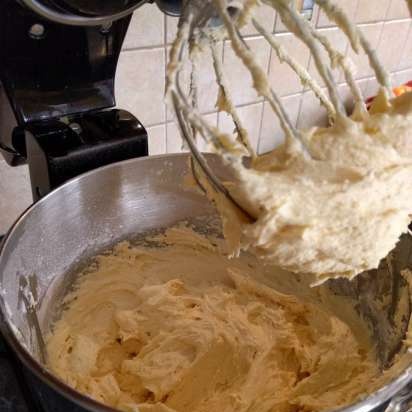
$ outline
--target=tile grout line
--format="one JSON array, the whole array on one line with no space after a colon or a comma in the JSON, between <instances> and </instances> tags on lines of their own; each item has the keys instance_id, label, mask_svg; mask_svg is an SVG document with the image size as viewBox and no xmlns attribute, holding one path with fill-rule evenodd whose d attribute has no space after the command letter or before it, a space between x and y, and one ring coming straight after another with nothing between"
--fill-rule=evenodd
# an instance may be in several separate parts
<instances>
[{"instance_id":1,"label":"tile grout line","mask_svg":"<svg viewBox=\"0 0 412 412\"><path fill-rule=\"evenodd\" d=\"M409 26L405 41L403 48L405 48L407 44L409 37L412 32L412 20L409 24ZM400 55L399 59L396 66L398 70L403 59L405 50L404 49Z\"/></svg>"},{"instance_id":2,"label":"tile grout line","mask_svg":"<svg viewBox=\"0 0 412 412\"><path fill-rule=\"evenodd\" d=\"M299 100L295 125L296 129L298 127L301 116L302 116L303 102L305 94L307 91L302 83L302 89L298 92L294 94L289 96L285 96L285 97L296 96L300 96ZM315 21L312 22L312 27L313 25L314 30L319 30L319 22L322 11L320 7L316 3L316 16ZM306 70L310 73L310 69L312 61L312 55L310 52L309 55L308 61L306 66ZM313 91L310 92L313 93Z\"/></svg>"},{"instance_id":3,"label":"tile grout line","mask_svg":"<svg viewBox=\"0 0 412 412\"><path fill-rule=\"evenodd\" d=\"M168 57L168 51L167 53L168 47L167 39L168 37L168 20L166 16L164 16L164 43L163 45L165 65L164 66L165 71L164 69L165 80L166 78L167 71ZM168 126L167 128L168 122L168 111L166 102L164 100L164 137L165 149L165 153L168 153Z\"/></svg>"},{"instance_id":4,"label":"tile grout line","mask_svg":"<svg viewBox=\"0 0 412 412\"><path fill-rule=\"evenodd\" d=\"M258 132L258 136L256 148L256 153L259 154L262 137L263 121L265 103L265 99L261 102L259 127ZM270 76L272 63L273 47L270 47L269 55L266 69L266 73L268 78L269 86L270 84ZM275 12L273 26L273 31L275 31L277 19L278 19L278 13ZM273 34L274 36L277 34Z\"/></svg>"},{"instance_id":5,"label":"tile grout line","mask_svg":"<svg viewBox=\"0 0 412 412\"><path fill-rule=\"evenodd\" d=\"M384 33L385 27L387 25L388 21L384 20L382 25L381 30L377 44L375 50L377 54L378 59L381 60L377 52L378 51L382 41ZM390 71L389 74L389 84L392 88L392 76ZM389 13L389 10L391 6L392 2L390 2L388 8L387 13ZM366 91L368 91L368 84L366 87ZM374 76L372 76L372 79L377 78Z\"/></svg>"},{"instance_id":6,"label":"tile grout line","mask_svg":"<svg viewBox=\"0 0 412 412\"><path fill-rule=\"evenodd\" d=\"M310 90L304 90L299 92L289 93L279 97L282 99L297 97L305 94L312 93ZM158 122L149 124L144 126L148 129L166 125L170 125L175 122L171 119L162 122ZM261 100L259 101L255 101L236 105L236 108L244 108L266 103ZM412 71L412 66L409 68L402 69L400 70L396 70L391 72L392 75L400 75ZM375 79L375 76L366 76L355 80L358 82L367 81ZM203 115L207 115L218 114L217 110L209 110L202 113ZM341 82L337 84L338 87L345 86L347 82Z\"/></svg>"},{"instance_id":7,"label":"tile grout line","mask_svg":"<svg viewBox=\"0 0 412 412\"><path fill-rule=\"evenodd\" d=\"M357 19L357 18L360 7L360 1L362 0L357 0L355 10L354 19L356 23ZM349 42L350 44L350 41Z\"/></svg>"},{"instance_id":8,"label":"tile grout line","mask_svg":"<svg viewBox=\"0 0 412 412\"><path fill-rule=\"evenodd\" d=\"M395 0L390 0L388 3L388 5L385 13L383 18L383 22L387 21L387 18L389 14L390 8L391 10L392 2Z\"/></svg>"},{"instance_id":9,"label":"tile grout line","mask_svg":"<svg viewBox=\"0 0 412 412\"><path fill-rule=\"evenodd\" d=\"M225 54L226 44L226 40L223 40L222 43L222 50L221 54L222 64L222 68L224 68L225 62ZM219 128L220 122L220 117L221 113L218 109L217 112L217 116L216 123L216 127ZM219 94L219 91L218 92Z\"/></svg>"},{"instance_id":10,"label":"tile grout line","mask_svg":"<svg viewBox=\"0 0 412 412\"><path fill-rule=\"evenodd\" d=\"M134 47L122 49L122 53L129 53L139 51L158 50L171 45L167 41L162 44L156 44L148 46L144 46ZM362 22L357 24L359 28L366 27L374 25L394 23L403 23L412 20L409 18L404 18L400 19L382 20L371 22ZM246 35L242 37L247 40L260 40L265 38L259 35ZM338 27L335 25L324 27L317 27L316 25L316 30L321 31L330 31ZM278 36L284 36L289 34L292 32L286 31L282 31L278 32L274 31L274 34Z\"/></svg>"},{"instance_id":11,"label":"tile grout line","mask_svg":"<svg viewBox=\"0 0 412 412\"><path fill-rule=\"evenodd\" d=\"M168 42L168 36L169 22L167 17L163 15L163 44L156 44L138 47L123 49L124 53L152 50L159 52L162 48L164 61L164 74L166 77ZM410 22L410 18L394 18L387 20L390 9L392 3L390 1L387 6L384 20L380 20L361 23L357 23L359 28L375 26L379 24L377 40L377 49L381 45L386 24L398 22ZM260 114L257 107L255 110L259 113L255 120L259 121L258 130L257 152L262 145L263 121L264 116L265 100L258 99L237 105L236 108L249 107L259 105ZM170 127L168 132L168 125L174 124L173 118L168 115L168 108L165 100L163 100L164 117L162 121L150 124L145 127L149 128L164 126L164 145L167 151L169 144L168 140L170 132ZM297 115L297 123L301 121L303 106L303 97L311 91L301 89L278 97L282 99L295 96L300 96L296 103ZM404 67L400 68L400 64L402 60L402 54L397 64L391 72L392 75L403 74L411 70L412 68ZM290 32L276 32L276 28L279 18L278 14L274 13L272 24L272 32L277 36L284 36L290 34ZM269 76L272 70L273 51L270 47L266 73ZM218 111L205 111L205 115L216 113L216 124L218 125L222 122L222 117ZM250 34L243 37L248 40L260 40L264 37L254 34ZM321 13L318 11L311 22L317 27L319 23ZM321 31L329 31L337 28L335 25L319 27L317 29ZM358 82L372 80L376 77L368 75L355 80ZM355 18L359 15L360 0L357 0L355 7ZM227 51L223 43L222 52L222 61L227 57ZM344 53L346 56L351 48L349 42L346 43ZM311 56L307 61L307 68L308 70L313 60ZM407 40L412 30L412 23L408 27ZM342 78L337 84L338 86L347 84Z\"/></svg>"}]
</instances>

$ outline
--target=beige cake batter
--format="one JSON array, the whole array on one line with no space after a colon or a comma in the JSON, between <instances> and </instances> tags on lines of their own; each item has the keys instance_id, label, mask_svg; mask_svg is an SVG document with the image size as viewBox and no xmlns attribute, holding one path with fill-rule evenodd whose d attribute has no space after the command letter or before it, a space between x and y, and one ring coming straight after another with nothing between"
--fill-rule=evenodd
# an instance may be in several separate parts
<instances>
[{"instance_id":1,"label":"beige cake batter","mask_svg":"<svg viewBox=\"0 0 412 412\"><path fill-rule=\"evenodd\" d=\"M77 289L68 299L68 308L55 326L54 332L48 339L47 346L50 368L68 384L95 399L124 411L156 412L274 412L321 411L347 404L374 389L374 380L381 374L374 359L374 352L362 333L357 335L341 320L316 305L268 288L258 280L265 269L253 258L228 259L215 244L186 228L175 228L167 231L165 236L156 239L164 244L160 248L132 247L127 243L118 244L112 253L98 257L97 262L81 279Z\"/></svg>"},{"instance_id":2,"label":"beige cake batter","mask_svg":"<svg viewBox=\"0 0 412 412\"><path fill-rule=\"evenodd\" d=\"M412 181L412 92L388 102L382 94L369 115L356 112L351 118L338 117L334 126L327 128L314 128L303 135L309 155L298 146L283 145L267 155L258 157L248 169L240 163L234 166L240 183L230 187L238 202L256 218L256 222L238 219L235 214L227 216L227 204L222 198L216 203L229 224L225 233L234 254L238 253L239 248L251 251L260 257L283 268L299 273L311 273L317 276L319 282L332 277L352 277L363 271L378 267L379 263L395 246L401 234L406 232L412 212L412 194L407 188Z\"/></svg>"},{"instance_id":3,"label":"beige cake batter","mask_svg":"<svg viewBox=\"0 0 412 412\"><path fill-rule=\"evenodd\" d=\"M253 17L252 9L261 2L254 0L242 0L238 2L243 13L238 23L229 12L227 0L212 0L225 28L191 30L191 17L182 22L171 50L167 76L167 93L174 107L221 158L237 172L238 183L230 187L232 196L242 208L252 216L252 222L228 211L228 201L218 193L210 193L226 223L225 234L235 256L242 248L278 266L297 273L308 273L317 276L318 284L329 278L344 277L351 278L364 271L376 268L381 260L394 248L401 234L406 232L412 210L412 193L406 189L412 180L412 148L410 135L412 128L412 92L390 101L391 88L389 77L361 30L331 0L316 0L317 4L346 35L353 50L366 53L371 67L381 87L379 98L368 113L354 75L352 65L347 57L334 48L332 43L303 19L288 0L266 0L290 31L309 48L313 62L328 92L330 99L320 90L319 84L278 44L275 36L265 30ZM228 113L236 126L234 134L226 134L209 124L197 110L189 105L176 86L185 42L190 44L188 55L195 62L208 39L213 52L215 41L224 35L229 38L231 48L250 75L254 88L259 96L266 99L284 133L285 143L270 154L258 157L250 147L246 129L241 123L228 89L221 63L214 56L214 63L219 92L217 108ZM296 129L290 120L268 78L265 67L261 66L252 49L246 46L239 33L239 24L250 17L255 27L276 52L280 60L289 65L304 85L310 87L327 110L332 126L304 131ZM347 116L330 70L338 66L341 70L356 103L354 116ZM245 167L242 161L246 155L251 158L251 164ZM190 135L184 133L186 140L190 143ZM190 149L195 152L193 141Z\"/></svg>"}]
</instances>

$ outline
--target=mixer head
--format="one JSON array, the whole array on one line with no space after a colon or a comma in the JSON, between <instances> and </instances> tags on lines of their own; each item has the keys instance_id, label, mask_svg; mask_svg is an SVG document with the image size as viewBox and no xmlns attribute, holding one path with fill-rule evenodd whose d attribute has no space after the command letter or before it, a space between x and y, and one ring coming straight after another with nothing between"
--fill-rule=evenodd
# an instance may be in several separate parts
<instances>
[{"instance_id":1,"label":"mixer head","mask_svg":"<svg viewBox=\"0 0 412 412\"><path fill-rule=\"evenodd\" d=\"M102 165L127 158L147 155L147 134L144 128L132 114L116 108L114 82L118 60L133 11L146 3L155 3L163 12L173 15L179 15L181 0L0 0L0 130L0 153L10 165L29 164L33 195L37 199L69 178Z\"/></svg>"},{"instance_id":2,"label":"mixer head","mask_svg":"<svg viewBox=\"0 0 412 412\"><path fill-rule=\"evenodd\" d=\"M111 22L122 18L130 14L136 9L142 5L149 2L154 2L147 0L107 0L103 1L97 0L21 0L21 2L32 10L37 14L57 23L78 26L93 26L107 24ZM176 15L180 14L180 0L156 0L156 3L161 10L167 14Z\"/></svg>"}]
</instances>

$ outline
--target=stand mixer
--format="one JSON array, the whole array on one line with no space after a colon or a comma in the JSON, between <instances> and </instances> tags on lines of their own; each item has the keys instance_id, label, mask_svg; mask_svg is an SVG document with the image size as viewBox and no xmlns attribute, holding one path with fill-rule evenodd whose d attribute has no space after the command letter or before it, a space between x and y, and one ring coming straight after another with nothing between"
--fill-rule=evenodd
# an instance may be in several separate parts
<instances>
[{"instance_id":1,"label":"stand mixer","mask_svg":"<svg viewBox=\"0 0 412 412\"><path fill-rule=\"evenodd\" d=\"M133 10L147 2L138 0L112 1L98 0L3 0L0 6L0 151L11 167L28 162L34 199L38 200L69 179L87 171L118 161L148 155L147 134L142 124L131 113L115 108L114 79L118 59ZM9 234L1 257L11 256L14 249L24 249L25 236L33 221L39 231L30 233L30 237L38 242L38 248L30 248L31 253L23 256L43 275L43 263L57 273L61 269L52 263L63 262L60 253L70 262L73 250L84 247L82 243L88 235L92 240L99 229L109 222L113 231L124 227L145 226L145 210L166 204L168 211L173 209L175 199L183 199L189 203L174 207L183 215L186 209L193 209L192 199L185 199L183 192L162 199L163 192L150 191L149 179L160 179L158 172L163 159L154 159L154 167L148 168L145 163L126 163L103 169L98 178L90 174L57 192L35 206L35 213L21 219L19 228L12 229L18 242L14 246ZM7 349L3 349L0 342L0 402L0 411L85 411L81 406L91 406L82 399L72 403L79 395L69 389L61 390L55 382L46 386L46 372L38 369L36 376L17 361L11 362ZM106 207L116 210L118 199L113 199L112 187L120 188L117 196L142 197L145 207L133 209L133 202L127 203L127 208L119 209L126 217L117 220L112 216L106 216ZM168 174L165 187L173 188L175 183L185 172L188 158L176 157L178 175ZM0 263L0 278L12 270L16 279L21 274L26 262L14 264ZM176 15L180 13L180 1L156 1L157 6L166 13ZM207 207L202 197L194 201L196 208ZM54 238L52 245L55 250L46 250L45 240ZM107 411L112 409L96 406L86 410ZM73 203L71 195L77 187L76 197L77 203ZM151 211L150 217L158 225L158 217ZM407 378L406 374L398 384L405 386ZM121 192L129 181L129 190ZM149 202L154 192L156 201ZM19 401L19 397L26 398L24 404ZM393 384L390 394L396 393Z\"/></svg>"},{"instance_id":2,"label":"stand mixer","mask_svg":"<svg viewBox=\"0 0 412 412\"><path fill-rule=\"evenodd\" d=\"M115 109L114 80L118 59L133 11L148 0L107 1L63 0L5 0L0 3L0 150L7 163L14 166L27 162L30 170L33 198L37 200L65 181L87 171L113 162L148 155L147 134L145 128L132 114L120 109ZM175 15L179 13L180 2L176 0L158 0L156 5L167 14Z\"/></svg>"}]
</instances>

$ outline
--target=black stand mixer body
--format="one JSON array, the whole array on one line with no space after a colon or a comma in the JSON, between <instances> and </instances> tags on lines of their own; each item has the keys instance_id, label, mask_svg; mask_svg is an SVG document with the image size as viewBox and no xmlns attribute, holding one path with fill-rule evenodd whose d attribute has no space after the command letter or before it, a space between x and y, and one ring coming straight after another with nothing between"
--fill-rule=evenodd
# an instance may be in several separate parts
<instances>
[{"instance_id":1,"label":"black stand mixer body","mask_svg":"<svg viewBox=\"0 0 412 412\"><path fill-rule=\"evenodd\" d=\"M38 199L67 180L89 170L117 161L148 155L147 134L142 124L131 114L123 110L115 109L114 80L118 59L131 17L131 11L146 1L136 0L118 1L50 0L1 0L0 5L0 151L11 167L28 162L34 200ZM178 10L178 2L161 2L159 6L168 6L171 12ZM51 11L49 20L43 9Z\"/></svg>"},{"instance_id":2,"label":"black stand mixer body","mask_svg":"<svg viewBox=\"0 0 412 412\"><path fill-rule=\"evenodd\" d=\"M147 133L142 124L129 112L115 108L114 84L116 69L123 42L131 19L131 11L146 1L136 0L115 1L71 0L0 0L0 153L11 167L26 163L29 167L33 197L35 201L69 179L87 171L118 161L148 155ZM44 412L81 411L85 410L43 383L23 366L3 343L0 335L0 411ZM180 1L159 1L157 6L170 14L178 14ZM51 11L49 19L43 9Z\"/></svg>"}]
</instances>

